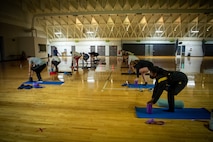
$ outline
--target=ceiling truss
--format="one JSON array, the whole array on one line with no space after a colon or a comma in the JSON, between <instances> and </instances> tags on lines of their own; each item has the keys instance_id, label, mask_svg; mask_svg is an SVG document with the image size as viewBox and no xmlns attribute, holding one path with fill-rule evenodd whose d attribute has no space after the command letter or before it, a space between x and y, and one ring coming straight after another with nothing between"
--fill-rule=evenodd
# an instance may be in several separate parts
<instances>
[{"instance_id":1,"label":"ceiling truss","mask_svg":"<svg viewBox=\"0 0 213 142\"><path fill-rule=\"evenodd\" d=\"M34 16L32 22L32 28L44 31L46 33L48 40L67 39L104 38L133 38L137 39L144 38L161 37L170 38L195 37L200 38L213 38L213 0L185 0L187 1L179 0L19 0L22 2L18 4L24 11L31 12Z\"/></svg>"}]
</instances>

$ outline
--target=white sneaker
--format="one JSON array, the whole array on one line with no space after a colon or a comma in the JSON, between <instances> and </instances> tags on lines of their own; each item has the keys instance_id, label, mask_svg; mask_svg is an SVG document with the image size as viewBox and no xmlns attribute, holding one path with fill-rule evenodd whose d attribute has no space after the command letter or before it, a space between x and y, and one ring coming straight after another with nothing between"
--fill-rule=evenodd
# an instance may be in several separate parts
<instances>
[{"instance_id":1,"label":"white sneaker","mask_svg":"<svg viewBox=\"0 0 213 142\"><path fill-rule=\"evenodd\" d=\"M40 83L44 83L43 82L42 80L40 80L36 82Z\"/></svg>"}]
</instances>

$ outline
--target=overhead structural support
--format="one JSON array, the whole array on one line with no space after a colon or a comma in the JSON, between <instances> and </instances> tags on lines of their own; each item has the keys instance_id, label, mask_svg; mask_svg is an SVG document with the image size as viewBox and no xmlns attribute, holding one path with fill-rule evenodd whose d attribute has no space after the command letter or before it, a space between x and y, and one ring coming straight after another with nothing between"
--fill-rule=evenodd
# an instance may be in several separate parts
<instances>
[{"instance_id":1,"label":"overhead structural support","mask_svg":"<svg viewBox=\"0 0 213 142\"><path fill-rule=\"evenodd\" d=\"M213 9L140 9L136 10L119 10L101 11L93 11L77 12L73 12L55 13L51 13L37 14L33 16L32 21L32 28L34 28L34 22L37 17L52 16L63 16L72 15L76 16L81 15L106 15L104 14L110 15L127 14L156 14L154 13L161 14L166 14L171 13L169 14L177 13L181 14L182 13L189 13L197 14L195 13L201 14L199 13L207 14L211 14L213 13Z\"/></svg>"}]
</instances>

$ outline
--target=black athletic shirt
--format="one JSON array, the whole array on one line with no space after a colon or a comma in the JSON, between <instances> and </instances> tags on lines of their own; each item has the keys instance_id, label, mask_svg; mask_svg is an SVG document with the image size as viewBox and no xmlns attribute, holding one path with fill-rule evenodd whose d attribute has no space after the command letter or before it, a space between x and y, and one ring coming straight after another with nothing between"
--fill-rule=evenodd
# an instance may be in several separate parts
<instances>
[{"instance_id":1,"label":"black athletic shirt","mask_svg":"<svg viewBox=\"0 0 213 142\"><path fill-rule=\"evenodd\" d=\"M155 104L158 100L162 94L163 90L166 90L164 89L168 86L171 86L176 84L180 82L186 82L188 81L187 77L184 73L177 71L167 71L163 69L160 68L160 71L157 73L155 85L153 92L152 98L154 98L153 103Z\"/></svg>"}]
</instances>

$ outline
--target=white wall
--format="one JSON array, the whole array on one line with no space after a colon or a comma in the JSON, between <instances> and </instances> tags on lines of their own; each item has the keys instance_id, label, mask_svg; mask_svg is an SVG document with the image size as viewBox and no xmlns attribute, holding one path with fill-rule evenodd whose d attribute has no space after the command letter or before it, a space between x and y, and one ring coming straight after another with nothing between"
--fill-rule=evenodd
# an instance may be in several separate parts
<instances>
[{"instance_id":1,"label":"white wall","mask_svg":"<svg viewBox=\"0 0 213 142\"><path fill-rule=\"evenodd\" d=\"M37 57L43 58L48 57L48 52L47 51L45 52L40 52L39 49L39 44L47 44L47 39L45 38L34 37L33 39L34 41L34 46L33 44L35 53L34 55Z\"/></svg>"},{"instance_id":2,"label":"white wall","mask_svg":"<svg viewBox=\"0 0 213 142\"><path fill-rule=\"evenodd\" d=\"M185 56L187 56L189 52L191 52L191 56L203 56L202 43L202 41L182 41L182 44L180 45L185 45L186 49L185 50ZM189 51L190 49L191 47L191 51Z\"/></svg>"},{"instance_id":3,"label":"white wall","mask_svg":"<svg viewBox=\"0 0 213 142\"><path fill-rule=\"evenodd\" d=\"M139 42L138 42L134 40L112 40L109 42L104 41L106 40L90 40L92 41L86 40L81 40L77 42L73 41L69 41L53 42L49 44L48 49L48 53L51 54L51 46L55 46L57 47L59 52L64 52L65 48L67 51L67 55L70 56L71 46L75 46L77 52L83 52L87 53L90 52L90 46L95 46L97 52L97 46L104 45L105 47L106 52L105 55L108 56L109 54L109 46L111 45L115 45L119 48L117 49L120 50L122 45L122 43L135 43L140 44L153 43L167 43L167 44L171 43L170 41L166 40L153 40L147 39L149 40L143 40ZM180 45L185 45L185 56L187 56L190 49L192 49L191 52L191 56L195 56L202 57L203 55L202 44L202 40L182 40L178 41L183 43ZM119 54L118 55L119 57Z\"/></svg>"},{"instance_id":4,"label":"white wall","mask_svg":"<svg viewBox=\"0 0 213 142\"><path fill-rule=\"evenodd\" d=\"M201 70L201 66L203 59L203 57L193 57L181 58L180 56L180 58L176 58L176 62L177 70L187 73L188 72L192 73L193 70L193 73L199 73L201 72L200 68ZM177 62L178 59L182 62Z\"/></svg>"},{"instance_id":5,"label":"white wall","mask_svg":"<svg viewBox=\"0 0 213 142\"><path fill-rule=\"evenodd\" d=\"M119 40L114 40L107 42L104 40L82 40L77 42L75 41L69 41L57 42L53 42L48 45L48 53L51 54L51 46L56 46L58 50L59 54L60 53L64 52L65 48L67 51L67 56L70 56L71 46L75 46L76 51L79 52L83 52L88 53L90 52L90 48L91 46L95 46L96 49L95 49L97 53L97 46L105 46L105 55L108 56L109 56L109 46L111 45L115 45L117 46L117 50L121 50L121 41Z\"/></svg>"}]
</instances>

